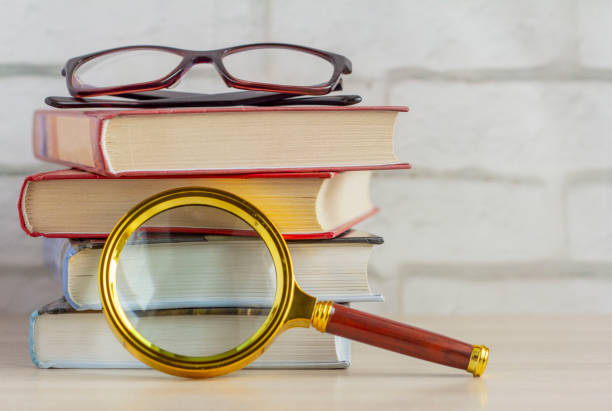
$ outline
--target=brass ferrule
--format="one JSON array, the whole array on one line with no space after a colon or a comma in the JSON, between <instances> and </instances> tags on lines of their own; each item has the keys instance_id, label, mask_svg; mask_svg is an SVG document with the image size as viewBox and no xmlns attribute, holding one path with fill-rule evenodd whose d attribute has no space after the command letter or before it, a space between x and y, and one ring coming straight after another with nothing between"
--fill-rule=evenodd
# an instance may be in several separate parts
<instances>
[{"instance_id":1,"label":"brass ferrule","mask_svg":"<svg viewBox=\"0 0 612 411\"><path fill-rule=\"evenodd\" d=\"M468 372L472 373L474 377L478 377L482 375L487 365L489 354L489 350L486 346L482 345L474 345L473 349L467 369Z\"/></svg>"},{"instance_id":2,"label":"brass ferrule","mask_svg":"<svg viewBox=\"0 0 612 411\"><path fill-rule=\"evenodd\" d=\"M327 324L331 315L333 307L333 302L329 301L324 301L322 302L317 302L314 308L311 320L312 326L323 334L326 330Z\"/></svg>"}]
</instances>

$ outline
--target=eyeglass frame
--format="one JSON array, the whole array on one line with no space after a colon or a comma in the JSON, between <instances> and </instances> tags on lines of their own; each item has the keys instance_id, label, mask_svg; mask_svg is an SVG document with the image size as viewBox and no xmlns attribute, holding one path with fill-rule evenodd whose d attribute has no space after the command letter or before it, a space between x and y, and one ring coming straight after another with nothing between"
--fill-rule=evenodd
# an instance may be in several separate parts
<instances>
[{"instance_id":1,"label":"eyeglass frame","mask_svg":"<svg viewBox=\"0 0 612 411\"><path fill-rule=\"evenodd\" d=\"M116 95L136 92L157 90L170 87L178 82L195 64L212 64L227 86L238 89L295 94L324 95L334 90L341 82L341 75L352 73L352 63L347 57L327 51L297 45L282 43L253 43L238 46L213 50L200 51L153 45L143 45L127 46L109 49L75 57L68 60L60 73L66 77L66 83L69 93L74 97L90 97L104 95ZM248 81L236 78L229 73L222 61L225 56L248 50L265 48L278 48L298 51L314 55L324 59L331 63L333 67L333 72L330 79L325 83L309 86L297 86L273 84ZM171 53L181 56L182 60L178 64L170 73L159 79L146 82L110 87L90 87L75 85L75 72L85 63L93 59L109 54L127 50L157 50Z\"/></svg>"}]
</instances>

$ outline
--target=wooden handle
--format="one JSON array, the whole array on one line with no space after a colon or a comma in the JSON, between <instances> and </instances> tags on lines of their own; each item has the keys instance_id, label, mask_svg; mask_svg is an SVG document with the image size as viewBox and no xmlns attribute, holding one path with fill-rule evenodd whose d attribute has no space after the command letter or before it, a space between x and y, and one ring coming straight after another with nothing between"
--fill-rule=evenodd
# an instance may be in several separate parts
<instances>
[{"instance_id":1,"label":"wooden handle","mask_svg":"<svg viewBox=\"0 0 612 411\"><path fill-rule=\"evenodd\" d=\"M484 370L488 357L488 349L483 346L475 346L428 331L370 314L341 305L329 302L319 303L319 310L315 309L315 315L319 313L328 319L323 330L317 325L313 316L313 325L321 331L350 339L432 362L469 371L476 376L480 375Z\"/></svg>"}]
</instances>

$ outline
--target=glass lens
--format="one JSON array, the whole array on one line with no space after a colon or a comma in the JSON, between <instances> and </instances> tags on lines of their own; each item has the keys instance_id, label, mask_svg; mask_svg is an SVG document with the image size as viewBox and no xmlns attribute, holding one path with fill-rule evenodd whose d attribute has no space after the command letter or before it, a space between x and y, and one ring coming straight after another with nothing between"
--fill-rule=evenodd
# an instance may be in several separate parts
<instances>
[{"instance_id":1,"label":"glass lens","mask_svg":"<svg viewBox=\"0 0 612 411\"><path fill-rule=\"evenodd\" d=\"M183 58L177 54L155 49L130 49L115 52L91 59L78 67L74 74L75 85L98 88L114 87L149 82L163 78L176 68Z\"/></svg>"},{"instance_id":2,"label":"glass lens","mask_svg":"<svg viewBox=\"0 0 612 411\"><path fill-rule=\"evenodd\" d=\"M276 291L276 273L274 263L264 241L243 221L232 214L216 208L201 206L186 206L162 212L140 227L131 235L119 256L117 267L117 291L121 305L135 329L153 344L171 353L195 357L209 356L228 351L249 340L265 322L273 302ZM224 230L212 229L201 223L222 218Z\"/></svg>"},{"instance_id":3,"label":"glass lens","mask_svg":"<svg viewBox=\"0 0 612 411\"><path fill-rule=\"evenodd\" d=\"M250 49L228 55L223 58L223 64L231 75L238 79L246 81L278 85L301 86L314 86L328 83L332 76L334 67L329 61L316 55L300 51L282 48L262 48L258 49Z\"/></svg>"}]
</instances>

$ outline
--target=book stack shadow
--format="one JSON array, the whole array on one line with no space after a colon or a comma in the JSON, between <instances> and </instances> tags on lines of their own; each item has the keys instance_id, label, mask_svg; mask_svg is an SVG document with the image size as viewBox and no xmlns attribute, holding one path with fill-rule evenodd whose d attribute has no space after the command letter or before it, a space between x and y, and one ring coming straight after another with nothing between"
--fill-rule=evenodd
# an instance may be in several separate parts
<instances>
[{"instance_id":1,"label":"book stack shadow","mask_svg":"<svg viewBox=\"0 0 612 411\"><path fill-rule=\"evenodd\" d=\"M119 219L137 203L159 192L173 188L198 186L224 190L239 196L256 206L273 222L287 240L296 280L303 290L317 298L344 304L382 301L383 297L368 284L368 263L371 253L384 242L380 236L358 230L358 224L378 212L369 195L372 171L411 167L397 161L393 149L395 119L405 107L300 107L70 111L62 110L40 110L34 114L33 151L37 158L63 165L64 169L28 176L24 181L18 206L22 227L29 236L43 236L45 265L60 284L64 295L33 312L30 323L30 350L33 363L40 368L136 368L145 366L129 354L114 337L103 314L98 286L98 267L105 239ZM186 212L180 223L188 229L180 240L196 246L178 249L176 240L160 236L154 241L140 241L139 248L157 253L156 275L172 285L172 295L155 292L155 298L174 303L173 308L212 307L223 297L223 306L234 306L223 285L215 284L214 294L193 294L193 284L201 280L193 266L201 268L202 245L215 250L209 264L226 259L251 261L250 248L222 238L225 220L214 220L214 232ZM296 328L283 333L250 367L271 368L346 368L351 364L350 341L308 328ZM240 272L243 284L254 284L257 269ZM181 331L168 328L164 341L181 340ZM215 325L217 336L226 335L221 324ZM189 303L172 296L189 295ZM163 260L162 255L172 255L172 260Z\"/></svg>"}]
</instances>

